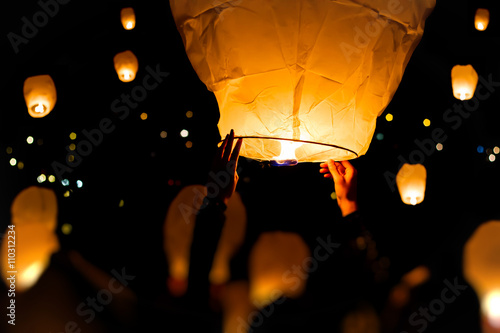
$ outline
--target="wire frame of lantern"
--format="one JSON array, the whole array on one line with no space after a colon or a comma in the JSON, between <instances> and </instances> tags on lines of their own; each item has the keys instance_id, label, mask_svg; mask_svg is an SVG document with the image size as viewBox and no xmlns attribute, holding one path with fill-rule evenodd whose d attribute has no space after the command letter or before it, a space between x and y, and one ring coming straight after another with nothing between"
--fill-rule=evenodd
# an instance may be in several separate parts
<instances>
[{"instance_id":1,"label":"wire frame of lantern","mask_svg":"<svg viewBox=\"0 0 500 333\"><path fill-rule=\"evenodd\" d=\"M416 205L422 202L425 196L426 182L427 173L425 167L421 164L411 164L405 163L398 172L396 176L396 182L399 192L401 198L404 203L408 205Z\"/></svg>"},{"instance_id":2,"label":"wire frame of lantern","mask_svg":"<svg viewBox=\"0 0 500 333\"><path fill-rule=\"evenodd\" d=\"M224 1L202 0L198 1L170 0L173 16L185 46L188 57L200 79L215 96L219 106L220 116L218 127L222 138L234 128L236 137L245 138L239 155L262 161L271 161L275 165L291 165L301 162L320 162L330 158L342 160L355 158L366 153L374 133L377 117L384 111L398 87L407 64L423 33L425 20L435 5L435 0L414 1L403 4L396 9L384 2L316 0L250 0Z\"/></svg>"},{"instance_id":3,"label":"wire frame of lantern","mask_svg":"<svg viewBox=\"0 0 500 333\"><path fill-rule=\"evenodd\" d=\"M469 65L456 65L452 68L451 75L453 94L456 99L462 100L467 100L471 99L474 95L475 90L478 82L478 75L472 65L468 64Z\"/></svg>"},{"instance_id":4,"label":"wire frame of lantern","mask_svg":"<svg viewBox=\"0 0 500 333\"><path fill-rule=\"evenodd\" d=\"M138 61L136 56L130 50L126 50L128 51L121 52L115 55L114 60L114 66L119 78L123 82L130 82L134 80L136 76L138 69Z\"/></svg>"},{"instance_id":5,"label":"wire frame of lantern","mask_svg":"<svg viewBox=\"0 0 500 333\"><path fill-rule=\"evenodd\" d=\"M136 19L134 10L131 6L126 8L122 8L120 14L121 22L125 30L131 30L135 28L136 23Z\"/></svg>"},{"instance_id":6,"label":"wire frame of lantern","mask_svg":"<svg viewBox=\"0 0 500 333\"><path fill-rule=\"evenodd\" d=\"M23 92L28 111L31 117L36 118L41 118L47 116L53 109L57 100L57 94L54 82L50 75L39 75L35 76L29 77L24 81Z\"/></svg>"}]
</instances>

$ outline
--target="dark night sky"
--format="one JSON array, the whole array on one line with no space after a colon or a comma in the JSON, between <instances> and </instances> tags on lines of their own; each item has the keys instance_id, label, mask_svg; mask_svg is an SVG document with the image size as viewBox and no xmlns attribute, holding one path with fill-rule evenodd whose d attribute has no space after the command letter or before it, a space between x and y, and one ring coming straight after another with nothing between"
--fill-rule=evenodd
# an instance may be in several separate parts
<instances>
[{"instance_id":1,"label":"dark night sky","mask_svg":"<svg viewBox=\"0 0 500 333\"><path fill-rule=\"evenodd\" d=\"M169 203L184 185L204 182L215 145L220 139L217 127L219 114L215 98L197 77L189 62L170 13L168 1L72 1L60 7L58 13L15 53L6 36L10 32L20 34L23 16L30 17L41 9L35 0L5 2L2 11L2 59L0 123L0 218L2 231L10 222L10 204L18 192L33 184L55 189L59 206L58 226L69 222L74 228L69 236L58 231L62 251L76 250L104 271L127 265L141 280L132 286L148 300L154 290L162 290L167 272L162 242L162 227ZM498 207L500 182L498 161L490 162L486 153L477 153L477 145L483 145L485 149L500 146L499 85L456 130L442 118L446 110L462 103L452 96L450 73L455 64L472 64L480 76L500 83L500 12L493 8L494 1L437 0L436 8L427 20L423 38L412 56L396 94L377 124L376 133L383 133L382 141L374 138L367 154L351 162L359 171L359 201L382 254L391 260L388 285L395 283L403 273L422 263L430 265L438 282L461 275L461 247L466 238L478 223L499 217ZM317 164L301 164L295 167L274 168L242 158L239 189L249 213L249 236L265 230L291 230L299 232L310 242L331 221L340 217L336 202L330 199L333 183L320 177ZM426 196L423 203L413 207L402 204L397 191L392 191L384 176L389 172L396 175L400 164L399 155L408 160L417 147L415 140L427 140L435 128L441 128L446 135L443 151L434 151L423 160L428 174ZM53 161L64 163L72 131L78 135L75 144L84 138L82 131L96 129L103 118L111 119L115 127L71 173L64 174L70 185L65 187L59 182L38 184L37 176L54 174ZM58 99L54 110L45 118L35 119L28 116L22 90L24 79L37 74L50 74L55 82ZM170 74L124 119L120 119L110 110L113 101L142 81L148 66ZM113 66L113 55L124 50L132 50L140 61L136 80L130 83L119 82ZM473 25L474 11L479 7L490 8L491 21L487 31L477 32ZM123 30L119 18L120 8L134 6L138 25L131 31ZM478 309L466 307L473 297L471 291L466 300L449 308L448 318L459 318L461 314ZM22 170L8 165L12 156L25 164ZM395 115L392 123L384 120L387 113ZM187 139L179 136L182 129L190 131ZM421 125L424 118L431 119L431 127ZM26 144L27 136L34 136L35 144ZM142 112L149 114L147 120L139 119ZM76 188L77 179L83 182L83 188ZM193 111L193 118L186 118L186 111ZM161 130L168 132L165 139L160 137ZM192 148L185 148L188 140L192 142ZM69 197L62 196L68 190L72 191ZM6 154L7 146L14 151Z\"/></svg>"}]
</instances>

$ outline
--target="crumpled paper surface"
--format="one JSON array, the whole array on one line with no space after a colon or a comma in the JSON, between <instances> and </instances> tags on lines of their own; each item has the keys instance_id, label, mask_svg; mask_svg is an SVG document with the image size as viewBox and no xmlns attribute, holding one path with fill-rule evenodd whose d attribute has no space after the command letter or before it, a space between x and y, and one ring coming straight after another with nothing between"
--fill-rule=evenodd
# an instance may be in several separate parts
<instances>
[{"instance_id":1,"label":"crumpled paper surface","mask_svg":"<svg viewBox=\"0 0 500 333\"><path fill-rule=\"evenodd\" d=\"M184 43L188 57L199 77L216 96L220 111L219 130L222 138L234 128L236 136L258 137L244 139L240 155L257 160L272 160L281 153L281 142L272 138L281 138L308 141L321 144L305 143L295 150L298 162L319 162L331 158L338 160L349 159L365 154L369 147L376 125L376 119L388 105L397 89L412 53L423 35L425 20L435 6L435 0L265 0L169 0L175 21ZM350 150L339 149L328 145L336 145Z\"/></svg>"}]
</instances>

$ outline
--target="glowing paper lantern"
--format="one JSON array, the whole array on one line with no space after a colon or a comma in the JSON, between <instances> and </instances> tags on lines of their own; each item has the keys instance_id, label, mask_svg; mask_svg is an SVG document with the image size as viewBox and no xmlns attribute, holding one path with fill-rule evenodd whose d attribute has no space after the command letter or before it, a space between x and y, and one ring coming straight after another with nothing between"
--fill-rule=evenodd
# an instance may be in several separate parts
<instances>
[{"instance_id":1,"label":"glowing paper lantern","mask_svg":"<svg viewBox=\"0 0 500 333\"><path fill-rule=\"evenodd\" d=\"M53 190L32 186L20 192L12 202L11 210L13 230L6 228L4 240L1 247L2 277L9 286L11 275L15 275L16 291L23 292L34 285L49 265L51 255L59 249L59 243L55 231L57 220L57 201ZM14 262L8 260L13 248L15 249L15 258ZM10 239L16 243L9 242Z\"/></svg>"},{"instance_id":2,"label":"glowing paper lantern","mask_svg":"<svg viewBox=\"0 0 500 333\"><path fill-rule=\"evenodd\" d=\"M276 231L277 232L266 232L260 235L252 249L249 258L249 270L250 298L253 304L259 307L264 307L283 296L291 298L299 297L305 289L308 273L307 269L303 269L307 263L306 259L310 257L310 250L301 237L297 233ZM293 267L300 269L298 273Z\"/></svg>"},{"instance_id":3,"label":"glowing paper lantern","mask_svg":"<svg viewBox=\"0 0 500 333\"><path fill-rule=\"evenodd\" d=\"M425 167L421 164L411 164L405 163L398 172L396 176L396 182L399 192L401 198L404 203L410 205L415 205L420 203L424 200L426 185L426 177L427 175Z\"/></svg>"},{"instance_id":4,"label":"glowing paper lantern","mask_svg":"<svg viewBox=\"0 0 500 333\"><path fill-rule=\"evenodd\" d=\"M480 301L480 305L483 316L487 319L489 326L500 330L500 221L490 221L480 225L469 238L464 247L463 260L464 277L471 285L474 289Z\"/></svg>"},{"instance_id":5,"label":"glowing paper lantern","mask_svg":"<svg viewBox=\"0 0 500 333\"><path fill-rule=\"evenodd\" d=\"M136 22L135 13L133 8L129 7L122 9L120 15L122 24L125 30L130 30L134 29Z\"/></svg>"},{"instance_id":6,"label":"glowing paper lantern","mask_svg":"<svg viewBox=\"0 0 500 333\"><path fill-rule=\"evenodd\" d=\"M169 267L171 288L179 288L178 294L182 294L187 285L189 269L190 250L196 217L207 193L206 187L202 185L191 185L182 189L170 204L164 226L164 248ZM227 209L225 213L226 219L217 248L209 278L212 284L224 284L229 278L229 260L243 242L246 224L246 211L239 194L235 192L229 200Z\"/></svg>"},{"instance_id":7,"label":"glowing paper lantern","mask_svg":"<svg viewBox=\"0 0 500 333\"><path fill-rule=\"evenodd\" d=\"M480 31L484 31L487 27L489 22L489 9L479 8L476 10L475 17L475 28Z\"/></svg>"},{"instance_id":8,"label":"glowing paper lantern","mask_svg":"<svg viewBox=\"0 0 500 333\"><path fill-rule=\"evenodd\" d=\"M278 165L290 165L299 162L318 162L331 158L339 160L354 158L367 152L375 129L376 120L391 100L401 80L406 66L423 33L425 20L435 6L435 0L402 2L396 7L388 1L276 0L200 1L170 0L171 9L191 63L199 77L216 96L220 110L219 130L222 137L233 128L237 137L244 137L240 155L259 160L269 160Z\"/></svg>"},{"instance_id":9,"label":"glowing paper lantern","mask_svg":"<svg viewBox=\"0 0 500 333\"><path fill-rule=\"evenodd\" d=\"M17 226L37 224L35 225L42 225L49 231L54 232L57 224L57 215L58 211L56 195L53 190L46 188L34 186L30 186L19 193L12 202L11 209L12 222Z\"/></svg>"},{"instance_id":10,"label":"glowing paper lantern","mask_svg":"<svg viewBox=\"0 0 500 333\"><path fill-rule=\"evenodd\" d=\"M138 69L138 61L135 55L130 51L129 50L116 54L114 58L114 66L119 78L123 82L129 82L134 80Z\"/></svg>"},{"instance_id":11,"label":"glowing paper lantern","mask_svg":"<svg viewBox=\"0 0 500 333\"><path fill-rule=\"evenodd\" d=\"M29 77L24 81L23 92L28 111L33 118L39 118L44 117L50 113L56 104L57 96L55 85L53 79L48 75L40 75Z\"/></svg>"},{"instance_id":12,"label":"glowing paper lantern","mask_svg":"<svg viewBox=\"0 0 500 333\"><path fill-rule=\"evenodd\" d=\"M455 65L452 69L451 73L453 93L454 97L461 100L468 100L472 98L474 94L478 81L478 74L471 65Z\"/></svg>"}]
</instances>

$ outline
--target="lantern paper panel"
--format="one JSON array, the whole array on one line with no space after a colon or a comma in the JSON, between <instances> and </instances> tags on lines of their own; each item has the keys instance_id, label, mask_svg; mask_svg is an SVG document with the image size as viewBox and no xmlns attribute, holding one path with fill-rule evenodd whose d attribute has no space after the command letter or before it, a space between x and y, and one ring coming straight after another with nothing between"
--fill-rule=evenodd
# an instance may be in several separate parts
<instances>
[{"instance_id":1,"label":"lantern paper panel","mask_svg":"<svg viewBox=\"0 0 500 333\"><path fill-rule=\"evenodd\" d=\"M19 193L14 199L11 206L11 215L12 221L16 226L25 225L30 225L34 224L39 225L43 225L48 231L55 232L57 221L57 215L58 211L56 195L53 190L46 188L35 186L30 186Z\"/></svg>"},{"instance_id":2,"label":"lantern paper panel","mask_svg":"<svg viewBox=\"0 0 500 333\"><path fill-rule=\"evenodd\" d=\"M170 277L180 285L182 281L187 281L189 270L189 265L190 251L195 223L197 214L207 194L207 188L202 185L191 185L182 189L170 204L167 214L164 226L164 249L168 261ZM246 210L239 193L235 192L231 197L228 202L226 213L226 219L214 257L211 271L209 277L212 284L224 284L229 278L229 261L239 247L243 243L247 219L246 214Z\"/></svg>"},{"instance_id":3,"label":"lantern paper panel","mask_svg":"<svg viewBox=\"0 0 500 333\"><path fill-rule=\"evenodd\" d=\"M57 100L57 94L54 82L50 75L40 75L29 77L24 81L23 92L28 111L31 117L36 118L41 118L47 116L53 109Z\"/></svg>"},{"instance_id":4,"label":"lantern paper panel","mask_svg":"<svg viewBox=\"0 0 500 333\"><path fill-rule=\"evenodd\" d=\"M120 13L121 21L122 24L125 30L131 30L135 28L136 22L135 13L133 8L129 7L125 8L123 8Z\"/></svg>"},{"instance_id":5,"label":"lantern paper panel","mask_svg":"<svg viewBox=\"0 0 500 333\"><path fill-rule=\"evenodd\" d=\"M411 164L405 163L398 172L396 176L396 182L399 192L401 198L404 203L408 205L415 205L420 203L424 200L426 185L426 181L427 173L425 167L421 164Z\"/></svg>"},{"instance_id":6,"label":"lantern paper panel","mask_svg":"<svg viewBox=\"0 0 500 333\"><path fill-rule=\"evenodd\" d=\"M479 7L476 11L475 16L475 28L480 31L485 31L489 23L489 18L490 14L488 9L480 8Z\"/></svg>"},{"instance_id":7,"label":"lantern paper panel","mask_svg":"<svg viewBox=\"0 0 500 333\"><path fill-rule=\"evenodd\" d=\"M300 296L304 292L307 280L307 269L295 274L291 271L294 266L303 267L310 255L309 247L305 243L301 236L296 233L290 232L277 231L275 232L265 232L261 234L252 248L249 259L249 268L250 298L252 303L259 308L264 307L283 296L291 298L295 298Z\"/></svg>"},{"instance_id":8,"label":"lantern paper panel","mask_svg":"<svg viewBox=\"0 0 500 333\"><path fill-rule=\"evenodd\" d=\"M123 82L130 82L134 80L138 69L138 61L136 56L131 51L127 50L128 51L121 52L115 55L114 60L114 66L119 78Z\"/></svg>"},{"instance_id":9,"label":"lantern paper panel","mask_svg":"<svg viewBox=\"0 0 500 333\"><path fill-rule=\"evenodd\" d=\"M435 0L403 2L398 6L392 6L390 1L306 0L241 0L227 4L209 0L192 1L170 0L171 9L191 63L199 77L216 96L220 110L219 130L222 137L233 128L237 137L244 137L240 155L257 160L317 162L332 158L338 160L351 159L366 153L373 135L377 119L391 100L401 80L406 66L423 33L425 20L435 6Z\"/></svg>"},{"instance_id":10,"label":"lantern paper panel","mask_svg":"<svg viewBox=\"0 0 500 333\"><path fill-rule=\"evenodd\" d=\"M480 301L481 312L491 326L500 330L500 221L493 220L483 223L476 229L467 241L464 247L463 256L463 264L464 276L474 289Z\"/></svg>"},{"instance_id":11,"label":"lantern paper panel","mask_svg":"<svg viewBox=\"0 0 500 333\"><path fill-rule=\"evenodd\" d=\"M475 90L478 82L478 75L474 68L470 65L455 65L452 69L451 74L453 93L454 97L461 100L467 100L471 99L474 95Z\"/></svg>"}]
</instances>

